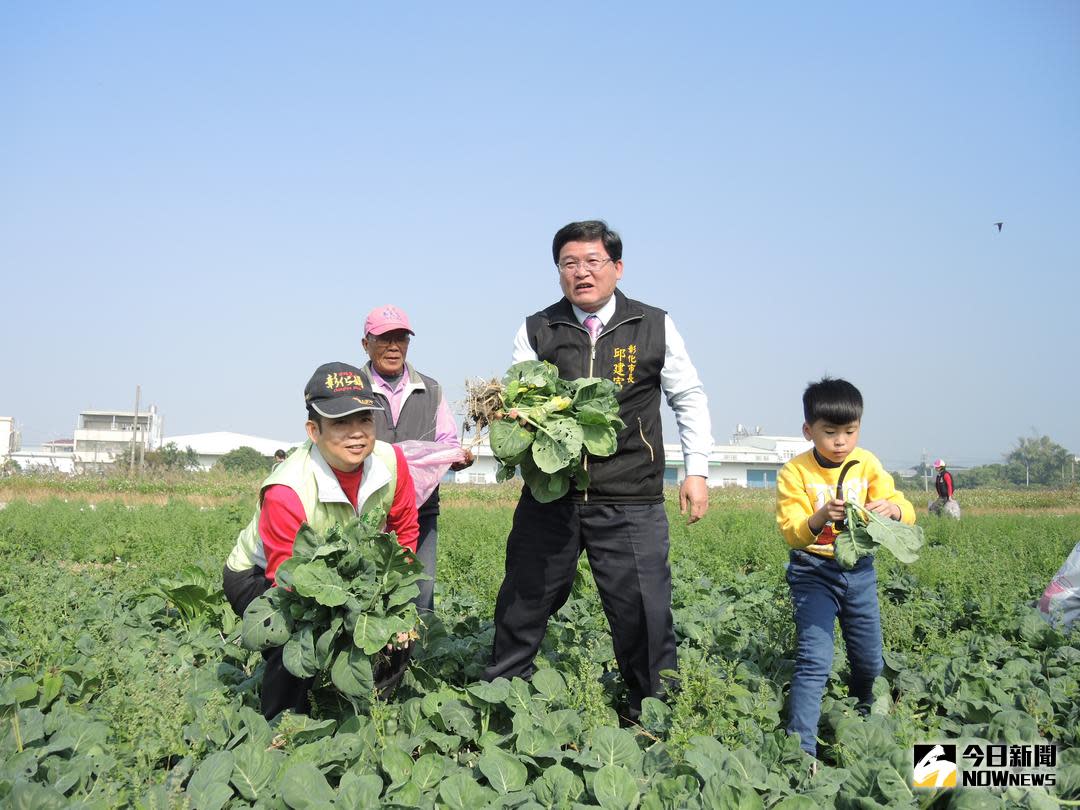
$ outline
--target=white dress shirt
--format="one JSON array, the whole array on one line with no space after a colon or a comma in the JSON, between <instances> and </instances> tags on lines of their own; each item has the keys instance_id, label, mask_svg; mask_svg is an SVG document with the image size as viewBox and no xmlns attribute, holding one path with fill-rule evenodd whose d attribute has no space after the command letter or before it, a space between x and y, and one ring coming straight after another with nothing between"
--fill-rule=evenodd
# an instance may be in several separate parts
<instances>
[{"instance_id":1,"label":"white dress shirt","mask_svg":"<svg viewBox=\"0 0 1080 810\"><path fill-rule=\"evenodd\" d=\"M708 477L708 460L713 444L707 398L696 370L691 361L682 338L669 315L665 314L665 358L661 373L661 387L667 401L675 415L683 454L686 474ZM524 321L515 336L512 363L539 359L529 342ZM571 305L575 316L580 324L591 314L606 325L614 315L616 302L613 295L601 309L592 314Z\"/></svg>"}]
</instances>

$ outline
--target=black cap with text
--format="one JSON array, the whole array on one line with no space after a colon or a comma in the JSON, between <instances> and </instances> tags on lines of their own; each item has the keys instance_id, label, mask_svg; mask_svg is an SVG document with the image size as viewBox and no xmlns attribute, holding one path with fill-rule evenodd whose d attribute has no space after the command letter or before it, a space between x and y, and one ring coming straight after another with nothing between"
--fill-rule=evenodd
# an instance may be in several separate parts
<instances>
[{"instance_id":1,"label":"black cap with text","mask_svg":"<svg viewBox=\"0 0 1080 810\"><path fill-rule=\"evenodd\" d=\"M318 367L307 384L304 394L305 403L322 416L329 418L341 418L358 412L383 409L374 399L360 370L346 363L332 362Z\"/></svg>"}]
</instances>

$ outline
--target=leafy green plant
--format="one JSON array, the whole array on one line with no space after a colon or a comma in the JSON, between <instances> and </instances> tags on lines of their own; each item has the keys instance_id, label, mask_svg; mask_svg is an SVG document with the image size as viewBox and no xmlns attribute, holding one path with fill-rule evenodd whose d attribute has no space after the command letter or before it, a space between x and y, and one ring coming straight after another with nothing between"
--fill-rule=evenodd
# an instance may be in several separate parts
<instances>
[{"instance_id":1,"label":"leafy green plant","mask_svg":"<svg viewBox=\"0 0 1080 810\"><path fill-rule=\"evenodd\" d=\"M852 569L859 558L875 553L880 546L886 548L901 562L909 564L918 561L918 554L924 543L924 534L921 527L884 518L849 500L846 504L846 530L840 533L835 540L835 554L838 564L845 569Z\"/></svg>"},{"instance_id":2,"label":"leafy green plant","mask_svg":"<svg viewBox=\"0 0 1080 810\"><path fill-rule=\"evenodd\" d=\"M493 454L502 463L496 478L501 482L512 478L518 469L533 495L539 502L549 502L562 497L568 492L572 482L578 490L585 490L589 484L584 455L606 457L616 452L618 432L626 426L618 416L617 385L609 380L598 378L582 378L571 381L560 379L557 367L545 361L526 361L512 365L503 378L499 408L482 420L489 423L489 438Z\"/></svg>"},{"instance_id":3,"label":"leafy green plant","mask_svg":"<svg viewBox=\"0 0 1080 810\"><path fill-rule=\"evenodd\" d=\"M625 688L616 668L605 614L588 575L551 620L531 678L479 682L492 642L491 610L501 581L512 503L489 488L460 486L440 523L439 613L426 621L424 645L392 699L373 703L360 715L336 688L316 689L312 716L288 715L272 726L258 713L261 655L238 647L239 631L219 626L215 608L231 611L218 594L220 564L250 516L249 491L243 503L200 509L175 497L162 506L11 499L0 518L0 807L521 807L757 808L947 807L1050 807L1080 800L1080 627L1066 634L1046 624L1032 605L1080 535L1080 514L1058 501L1022 504L1009 495L958 522L926 524L927 543L911 566L883 553L878 560L886 670L875 684L872 715L863 718L845 686L846 657L837 653L823 703L818 772L810 778L807 757L784 729L795 639L784 569L788 549L776 534L771 492L729 489L710 493L714 508L691 531L672 522L673 611L682 689L643 703L640 726L616 728ZM1058 787L1031 792L909 791L912 743L934 740L1020 740L1058 745ZM111 541L120 547L124 561L88 562L82 547ZM1021 505L1043 513L1014 514Z\"/></svg>"},{"instance_id":4,"label":"leafy green plant","mask_svg":"<svg viewBox=\"0 0 1080 810\"><path fill-rule=\"evenodd\" d=\"M236 620L232 611L223 600L224 594L219 580L213 579L197 565L187 565L176 576L159 578L154 584L143 591L142 596L156 596L165 601L166 605L176 610L184 624L190 628L201 621L208 621L230 633Z\"/></svg>"},{"instance_id":5,"label":"leafy green plant","mask_svg":"<svg viewBox=\"0 0 1080 810\"><path fill-rule=\"evenodd\" d=\"M413 600L420 591L416 583L425 577L422 564L390 534L378 531L382 514L367 514L321 534L303 523L295 541L292 557L280 565L276 573L277 585L253 601L245 611L242 624L242 644L251 651L283 646L283 665L295 676L305 678L328 674L333 685L357 707L366 704L374 686L373 667L396 641L417 638L418 615Z\"/></svg>"},{"instance_id":6,"label":"leafy green plant","mask_svg":"<svg viewBox=\"0 0 1080 810\"><path fill-rule=\"evenodd\" d=\"M248 446L241 446L230 451L219 458L215 465L224 470L242 472L256 472L261 471L265 473L271 469L271 459Z\"/></svg>"}]
</instances>

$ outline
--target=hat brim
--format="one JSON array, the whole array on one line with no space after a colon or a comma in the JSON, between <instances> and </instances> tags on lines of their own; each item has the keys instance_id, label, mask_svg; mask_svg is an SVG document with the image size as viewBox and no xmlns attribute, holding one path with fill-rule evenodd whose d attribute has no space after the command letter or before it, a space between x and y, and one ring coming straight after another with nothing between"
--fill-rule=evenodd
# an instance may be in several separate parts
<instances>
[{"instance_id":1,"label":"hat brim","mask_svg":"<svg viewBox=\"0 0 1080 810\"><path fill-rule=\"evenodd\" d=\"M376 336L384 334L391 331L402 330L406 331L411 335L415 336L416 333L407 326L399 322L395 323L387 323L372 327L368 329L367 334Z\"/></svg>"},{"instance_id":2,"label":"hat brim","mask_svg":"<svg viewBox=\"0 0 1080 810\"><path fill-rule=\"evenodd\" d=\"M374 400L356 397L336 397L331 399L311 400L308 404L318 414L327 418L339 418L365 411L384 411L383 407L377 404Z\"/></svg>"}]
</instances>

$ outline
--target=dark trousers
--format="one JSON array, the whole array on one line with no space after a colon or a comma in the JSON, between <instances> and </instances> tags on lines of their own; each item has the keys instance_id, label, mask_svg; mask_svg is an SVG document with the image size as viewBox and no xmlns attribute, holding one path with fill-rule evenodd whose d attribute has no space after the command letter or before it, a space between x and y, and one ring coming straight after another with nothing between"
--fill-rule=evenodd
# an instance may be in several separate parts
<instances>
[{"instance_id":1,"label":"dark trousers","mask_svg":"<svg viewBox=\"0 0 1080 810\"><path fill-rule=\"evenodd\" d=\"M308 709L307 695L313 679L300 679L288 671L282 662L283 647L272 647L262 652L265 663L261 695L262 714L269 720L288 708L296 713L306 713ZM257 567L241 572L233 572L226 565L223 576L223 587L227 598L237 615L241 617L249 604L272 586L266 577L264 569Z\"/></svg>"},{"instance_id":2,"label":"dark trousers","mask_svg":"<svg viewBox=\"0 0 1080 810\"><path fill-rule=\"evenodd\" d=\"M423 564L424 572L432 579L420 581L418 585L420 592L415 602L420 613L434 612L434 591L436 571L437 541L437 528L438 512L419 516L419 531L416 557Z\"/></svg>"},{"instance_id":3,"label":"dark trousers","mask_svg":"<svg viewBox=\"0 0 1080 810\"><path fill-rule=\"evenodd\" d=\"M306 714L309 708L308 693L313 683L314 678L298 678L287 669L282 661L283 647L273 647L262 652L265 663L261 695L261 707L263 716L269 720L286 710ZM226 565L223 576L223 586L227 598L236 613L241 617L249 604L271 586L262 568L256 567L243 572L233 572ZM376 692L380 698L386 698L394 691L404 675L411 657L411 649L395 650L375 665L373 675Z\"/></svg>"},{"instance_id":4,"label":"dark trousers","mask_svg":"<svg viewBox=\"0 0 1080 810\"><path fill-rule=\"evenodd\" d=\"M581 550L585 549L612 634L615 656L629 692L630 717L637 718L643 697L663 694L660 670L676 668L676 646L671 609L671 576L668 561L669 542L667 517L662 504L590 504L565 500L541 505L526 490L519 501L507 545L506 572L495 606L495 636L490 664L483 676L487 681L499 677L529 677L549 619L569 598Z\"/></svg>"}]
</instances>

